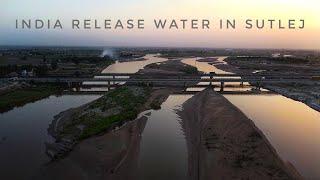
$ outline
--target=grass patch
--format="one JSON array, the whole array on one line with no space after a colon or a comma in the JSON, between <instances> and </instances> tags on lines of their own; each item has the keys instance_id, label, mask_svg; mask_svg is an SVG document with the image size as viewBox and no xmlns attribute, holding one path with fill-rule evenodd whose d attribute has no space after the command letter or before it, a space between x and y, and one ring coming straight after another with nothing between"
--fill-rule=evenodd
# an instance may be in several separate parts
<instances>
[{"instance_id":1,"label":"grass patch","mask_svg":"<svg viewBox=\"0 0 320 180\"><path fill-rule=\"evenodd\" d=\"M0 96L0 112L5 112L14 108L15 107L23 106L27 103L36 101L43 98L47 97L53 94L58 92L60 89L59 87L50 85L41 85L39 86L31 87L20 89L15 90L11 92L4 94Z\"/></svg>"},{"instance_id":2,"label":"grass patch","mask_svg":"<svg viewBox=\"0 0 320 180\"><path fill-rule=\"evenodd\" d=\"M198 74L198 69L195 67L191 66L187 65L189 66L185 66L182 70L184 73L189 74Z\"/></svg>"},{"instance_id":3,"label":"grass patch","mask_svg":"<svg viewBox=\"0 0 320 180\"><path fill-rule=\"evenodd\" d=\"M114 115L96 120L94 123L90 123L87 127L83 132L80 137L80 139L84 139L93 135L96 135L107 130L113 123L120 122L126 120L131 120L136 118L138 114L138 113L134 111L129 111L131 112L124 112L120 114Z\"/></svg>"},{"instance_id":4,"label":"grass patch","mask_svg":"<svg viewBox=\"0 0 320 180\"><path fill-rule=\"evenodd\" d=\"M106 131L112 124L130 120L134 120L137 116L146 102L151 92L150 88L134 87L121 87L107 93L102 97L89 106L85 111L80 113L73 118L72 123L68 125L63 128L63 135L72 134L80 139L84 139L94 135L96 135ZM80 125L85 126L80 135L77 126ZM112 109L117 109L117 111L113 112Z\"/></svg>"}]
</instances>

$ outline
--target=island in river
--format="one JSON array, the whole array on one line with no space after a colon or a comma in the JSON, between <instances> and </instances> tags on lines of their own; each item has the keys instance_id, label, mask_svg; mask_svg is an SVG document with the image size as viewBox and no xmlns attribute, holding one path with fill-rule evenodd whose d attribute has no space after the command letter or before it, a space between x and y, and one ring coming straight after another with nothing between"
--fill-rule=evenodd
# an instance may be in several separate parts
<instances>
[{"instance_id":1,"label":"island in river","mask_svg":"<svg viewBox=\"0 0 320 180\"><path fill-rule=\"evenodd\" d=\"M139 151L141 135L148 120L148 113L143 113L145 110L158 107L172 93L182 89L151 89L140 87L121 87L109 92L98 100L77 108L66 111L57 116L50 128L51 133L56 137L57 141L53 144L48 144L48 153L54 160L41 170L35 179L86 179L90 176L90 179L141 179L137 172ZM183 105L183 110L179 113L182 120L182 128L185 133L188 153L188 179L211 179L215 177L231 178L268 179L301 179L299 173L288 163L282 161L264 136L245 115L224 98L210 89L206 89L193 97ZM190 65L181 64L180 60L173 60L169 64L173 63L177 68L168 68L168 63L164 62L147 66L144 72L152 73L153 69L157 72L179 71L183 73L190 73L184 69ZM134 112L131 117L132 108ZM131 116L123 116L127 114Z\"/></svg>"},{"instance_id":2,"label":"island in river","mask_svg":"<svg viewBox=\"0 0 320 180\"><path fill-rule=\"evenodd\" d=\"M140 179L138 159L141 155L143 134L153 116L154 111L144 111L150 109L158 109L170 94L181 91L183 89L158 89L146 86L128 87L124 86L109 92L99 99L77 108L70 109L57 115L49 128L49 133L56 138L56 142L47 144L47 154L54 160L45 166L35 178L44 179L56 178L61 179L68 179L72 178L85 179L89 177L93 179ZM179 122L185 135L189 158L187 176L194 179L205 179L214 175L227 178L239 177L246 178L257 178L259 173L261 178L288 179L297 179L301 178L290 163L282 161L257 128L249 125L251 121L232 107L219 95L207 89L186 102L178 113L181 117ZM187 65L182 63L180 57L215 56L221 52L220 50L210 51L192 51L185 50L181 51L169 50L142 50L139 54L163 52L163 55L158 55L156 63L150 65L148 59L151 55L141 58L131 53L127 54L140 62L136 67L130 67L136 62L120 63L133 72L137 72L141 67L145 67L138 72L153 75L164 73L169 74L197 74L198 70L190 65L206 62L223 69L233 72L260 73L287 72L299 74L312 70L312 73L319 73L318 63L316 59L301 60L297 59L285 59L282 63L283 58L274 59L251 57L247 60L239 59L233 60L234 56L240 55L234 50L222 55L231 55L224 63L217 58L198 59L198 62ZM105 65L102 61L98 69L93 68L94 63L85 64L86 58L69 58L75 62L69 63L67 56L57 70L50 69L49 75L55 75L67 71L64 75L71 76L86 76L74 72L79 67L84 73L88 70L92 73L100 70ZM310 105L309 100L319 100L319 85L303 87L297 84L287 86L276 86L290 92L279 92L284 95L293 93L297 99ZM110 66L115 71L122 72L123 66ZM201 98L213 107L208 107L198 102ZM8 141L5 135L0 144L5 146ZM206 128L208 124L218 127L223 126L217 130L210 126L210 130ZM189 127L187 123L195 123L192 133ZM318 166L313 161L313 165L303 167L313 169ZM230 124L243 130L243 134L230 126ZM204 109L208 108L205 113L195 107L199 106ZM167 157L169 152L175 154L169 149L162 157ZM161 131L162 138L170 131ZM212 99L220 103L215 105L210 103ZM159 121L163 121L166 117L163 113ZM221 121L232 122L225 126ZM105 60L102 58L92 58L92 60ZM307 102L298 98L307 97ZM170 61L161 57L171 57ZM311 150L318 151L314 145ZM50 68L54 67L56 63L52 63ZM28 88L23 87L21 93ZM316 173L311 177L319 177ZM169 98L170 102L177 99ZM156 137L151 140L158 142ZM211 118L211 113L217 115ZM310 142L310 136L305 142ZM148 146L149 149L158 146ZM303 173L300 166L298 171ZM8 100L15 100L9 96ZM292 162L296 167L298 163ZM202 114L209 117L201 117ZM166 130L173 126L167 126ZM196 152L202 152L199 156ZM150 175L154 171L148 171ZM220 114L219 110L225 113ZM308 113L302 110L303 114ZM237 126L240 121L241 126ZM154 158L149 158L151 162ZM297 90L302 92L293 92Z\"/></svg>"}]
</instances>

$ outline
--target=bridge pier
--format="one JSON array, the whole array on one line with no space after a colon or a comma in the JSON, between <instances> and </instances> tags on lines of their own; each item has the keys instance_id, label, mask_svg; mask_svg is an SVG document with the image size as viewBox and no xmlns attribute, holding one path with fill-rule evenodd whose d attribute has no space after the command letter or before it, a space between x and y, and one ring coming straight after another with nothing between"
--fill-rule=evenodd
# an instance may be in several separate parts
<instances>
[{"instance_id":1,"label":"bridge pier","mask_svg":"<svg viewBox=\"0 0 320 180\"><path fill-rule=\"evenodd\" d=\"M221 81L220 88L220 92L223 92L224 90L224 83L225 82Z\"/></svg>"},{"instance_id":2,"label":"bridge pier","mask_svg":"<svg viewBox=\"0 0 320 180\"><path fill-rule=\"evenodd\" d=\"M75 83L76 92L77 90L79 92L80 91L81 83Z\"/></svg>"},{"instance_id":3,"label":"bridge pier","mask_svg":"<svg viewBox=\"0 0 320 180\"><path fill-rule=\"evenodd\" d=\"M107 88L109 92L111 88L110 80L108 80L108 87Z\"/></svg>"}]
</instances>

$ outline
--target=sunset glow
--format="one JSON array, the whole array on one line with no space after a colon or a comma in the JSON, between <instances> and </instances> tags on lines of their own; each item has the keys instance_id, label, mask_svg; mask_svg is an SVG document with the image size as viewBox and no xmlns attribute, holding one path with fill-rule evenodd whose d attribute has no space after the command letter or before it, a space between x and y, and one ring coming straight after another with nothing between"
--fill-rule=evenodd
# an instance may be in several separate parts
<instances>
[{"instance_id":1,"label":"sunset glow","mask_svg":"<svg viewBox=\"0 0 320 180\"><path fill-rule=\"evenodd\" d=\"M275 48L320 49L320 33L319 13L320 1L314 0L263 0L258 2L253 0L202 0L198 1L188 0L169 0L157 1L137 0L113 1L105 1L101 0L89 1L82 0L78 1L74 0L65 1L31 0L22 1L14 0L5 0L0 2L0 45L77 45L86 46L90 45L101 46L174 46L201 47L219 47L242 48ZM120 19L124 20L131 19L145 19L145 29L141 30L137 29L129 30L84 30L74 31L68 26L63 28L63 30L39 30L33 29L29 30L15 29L15 20L18 19L36 19L53 20L59 19L64 23L69 25L72 19L111 19L115 20ZM208 19L212 21L214 27L217 27L219 19L234 19L238 22L236 29L225 29L213 28L209 30L194 30L190 29L180 30L155 30L153 27L153 19ZM286 25L289 19L305 19L305 29L272 29L250 30L243 28L245 19L252 19L265 20L269 19L282 20Z\"/></svg>"}]
</instances>

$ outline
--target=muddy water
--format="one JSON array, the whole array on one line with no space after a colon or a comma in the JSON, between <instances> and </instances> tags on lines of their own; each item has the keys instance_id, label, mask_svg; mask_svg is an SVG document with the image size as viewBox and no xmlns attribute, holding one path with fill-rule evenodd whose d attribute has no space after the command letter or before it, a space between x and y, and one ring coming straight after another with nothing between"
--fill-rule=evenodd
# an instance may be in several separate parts
<instances>
[{"instance_id":1,"label":"muddy water","mask_svg":"<svg viewBox=\"0 0 320 180\"><path fill-rule=\"evenodd\" d=\"M153 180L160 179L158 180L169 179L187 179L187 171L188 165L186 141L182 127L180 123L181 120L176 113L176 110L180 109L182 104L192 96L176 95L171 95L161 106L161 110L153 110L148 120L145 128L143 132L140 146L139 165L139 179L148 180L152 179Z\"/></svg>"},{"instance_id":2,"label":"muddy water","mask_svg":"<svg viewBox=\"0 0 320 180\"><path fill-rule=\"evenodd\" d=\"M232 74L234 73L227 72L219 69L212 65L207 62L200 62L196 60L198 59L202 59L200 58L194 57L196 58L186 58L182 60L183 63L196 67L197 67L198 71L199 71L203 72L207 74L211 72L214 72L218 74ZM214 64L225 64L227 63L223 60L227 58L228 57L217 57L217 60L218 62ZM228 82L224 84L227 85L239 85L239 83ZM200 85L209 85L209 82L201 82L197 84ZM220 83L218 82L211 83L216 86L220 86ZM228 78L233 78L238 79L241 77L226 77ZM188 91L193 90L193 88L187 88ZM221 79L226 78L224 77L219 77L219 79ZM249 85L246 81L244 84L245 85ZM204 78L210 78L208 77L201 77Z\"/></svg>"},{"instance_id":3,"label":"muddy water","mask_svg":"<svg viewBox=\"0 0 320 180\"><path fill-rule=\"evenodd\" d=\"M148 54L142 58L144 58L146 60L138 61L120 62L116 62L116 63L109 66L104 70L103 69L102 73L135 73L137 72L145 66L152 63L162 62L167 60L168 59L164 58L157 57L157 54Z\"/></svg>"},{"instance_id":4,"label":"muddy water","mask_svg":"<svg viewBox=\"0 0 320 180\"><path fill-rule=\"evenodd\" d=\"M232 74L232 73L221 70L212 65L208 64L208 62L200 62L195 60L199 59L201 58L187 58L182 60L183 64L184 63L198 68L198 71L201 71L207 73L214 72L218 74ZM227 57L218 57L218 61L222 63L222 64L226 62L222 61Z\"/></svg>"},{"instance_id":5,"label":"muddy water","mask_svg":"<svg viewBox=\"0 0 320 180\"><path fill-rule=\"evenodd\" d=\"M0 180L13 179L30 179L31 177L43 164L48 162L48 158L45 153L45 143L51 140L50 136L48 135L47 130L54 116L63 111L73 107L76 107L89 102L101 96L95 95L64 95L59 97L54 96L31 103L27 104L22 107L16 108L6 113L0 114Z\"/></svg>"},{"instance_id":6,"label":"muddy water","mask_svg":"<svg viewBox=\"0 0 320 180\"><path fill-rule=\"evenodd\" d=\"M109 66L101 72L104 73L135 73L142 69L147 65L149 64L167 61L169 59L157 57L160 54L148 54L143 57L144 60L134 61L123 62L119 62L117 61L116 63ZM98 88L81 88L80 91L108 91L108 87L100 87ZM99 81L101 82L85 82L82 84L87 85L103 85L107 86L109 82L103 82ZM95 78L113 78L110 76L106 76L100 75L102 76L95 76ZM121 85L125 83L126 82L111 82L110 85L116 84ZM129 78L129 76L119 76L122 78ZM115 78L120 78L117 76L115 76Z\"/></svg>"}]
</instances>

